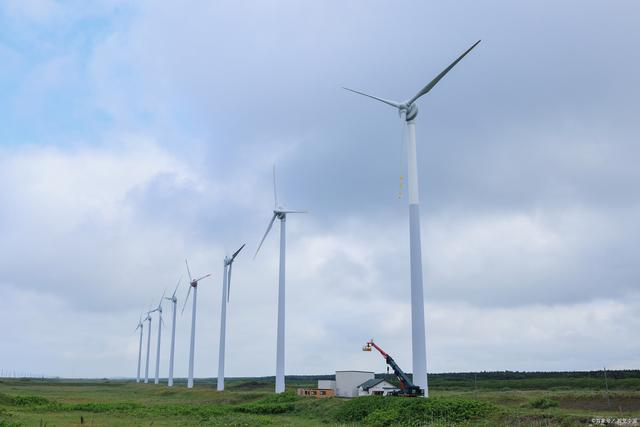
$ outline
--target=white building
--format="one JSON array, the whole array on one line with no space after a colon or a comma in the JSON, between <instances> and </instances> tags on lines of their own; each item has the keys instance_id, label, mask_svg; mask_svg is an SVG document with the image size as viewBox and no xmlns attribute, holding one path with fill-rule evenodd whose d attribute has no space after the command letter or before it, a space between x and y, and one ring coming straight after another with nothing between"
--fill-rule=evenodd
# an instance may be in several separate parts
<instances>
[{"instance_id":1,"label":"white building","mask_svg":"<svg viewBox=\"0 0 640 427\"><path fill-rule=\"evenodd\" d=\"M335 390L336 396L347 397L358 397L358 386L371 379L375 378L374 372L364 371L336 371Z\"/></svg>"},{"instance_id":2,"label":"white building","mask_svg":"<svg viewBox=\"0 0 640 427\"><path fill-rule=\"evenodd\" d=\"M334 380L318 380L318 384L317 388L320 390L335 390L336 388L336 381Z\"/></svg>"},{"instance_id":3,"label":"white building","mask_svg":"<svg viewBox=\"0 0 640 427\"><path fill-rule=\"evenodd\" d=\"M380 395L385 396L392 394L400 390L400 389L394 386L385 380L383 379L377 379L373 378L375 379L370 379L360 384L357 388L358 396Z\"/></svg>"}]
</instances>

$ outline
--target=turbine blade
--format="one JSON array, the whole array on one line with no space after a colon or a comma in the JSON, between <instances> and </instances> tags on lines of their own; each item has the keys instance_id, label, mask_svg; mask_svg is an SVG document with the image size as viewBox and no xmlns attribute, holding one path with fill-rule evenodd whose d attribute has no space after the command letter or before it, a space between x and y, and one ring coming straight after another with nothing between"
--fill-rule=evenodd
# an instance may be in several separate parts
<instances>
[{"instance_id":1,"label":"turbine blade","mask_svg":"<svg viewBox=\"0 0 640 427\"><path fill-rule=\"evenodd\" d=\"M188 301L189 295L190 295L191 285L189 287L188 293L185 299L181 313L181 316L184 312L185 308Z\"/></svg>"},{"instance_id":2,"label":"turbine blade","mask_svg":"<svg viewBox=\"0 0 640 427\"><path fill-rule=\"evenodd\" d=\"M162 301L165 297L166 291L166 287L163 292L162 296L159 302L158 307L160 307L162 303Z\"/></svg>"},{"instance_id":3,"label":"turbine blade","mask_svg":"<svg viewBox=\"0 0 640 427\"><path fill-rule=\"evenodd\" d=\"M474 48L479 44L481 40L479 40L474 44L461 55L452 63L446 68L428 84L405 104L409 105L413 104L416 100L430 91L446 74Z\"/></svg>"},{"instance_id":4,"label":"turbine blade","mask_svg":"<svg viewBox=\"0 0 640 427\"><path fill-rule=\"evenodd\" d=\"M229 264L228 276L227 283L228 287L227 292L227 302L229 302L230 294L231 277L232 267L233 263Z\"/></svg>"},{"instance_id":5,"label":"turbine blade","mask_svg":"<svg viewBox=\"0 0 640 427\"><path fill-rule=\"evenodd\" d=\"M185 259L186 269L187 267L188 275L191 282L193 280L190 272L188 263L187 259Z\"/></svg>"},{"instance_id":6,"label":"turbine blade","mask_svg":"<svg viewBox=\"0 0 640 427\"><path fill-rule=\"evenodd\" d=\"M276 167L274 163L273 168L273 178L274 198L274 209L277 209L278 205L277 194L276 175Z\"/></svg>"},{"instance_id":7,"label":"turbine blade","mask_svg":"<svg viewBox=\"0 0 640 427\"><path fill-rule=\"evenodd\" d=\"M342 87L343 89L374 99L394 107L396 108L400 108L401 104L394 101L388 100L370 95L365 93L354 90L346 87Z\"/></svg>"},{"instance_id":8,"label":"turbine blade","mask_svg":"<svg viewBox=\"0 0 640 427\"><path fill-rule=\"evenodd\" d=\"M243 244L232 256L231 258L231 262L233 262L233 261L240 252L245 246L247 244Z\"/></svg>"},{"instance_id":9,"label":"turbine blade","mask_svg":"<svg viewBox=\"0 0 640 427\"><path fill-rule=\"evenodd\" d=\"M210 272L209 274L207 274L195 280L197 282L198 282L203 279L208 277L212 275L211 274Z\"/></svg>"},{"instance_id":10,"label":"turbine blade","mask_svg":"<svg viewBox=\"0 0 640 427\"><path fill-rule=\"evenodd\" d=\"M293 210L284 210L280 212L287 213L309 213L309 211Z\"/></svg>"},{"instance_id":11,"label":"turbine blade","mask_svg":"<svg viewBox=\"0 0 640 427\"><path fill-rule=\"evenodd\" d=\"M263 237L258 246L255 254L254 255L254 260L257 255L263 243L272 227L277 215L274 213L272 218Z\"/></svg>"},{"instance_id":12,"label":"turbine blade","mask_svg":"<svg viewBox=\"0 0 640 427\"><path fill-rule=\"evenodd\" d=\"M182 275L181 275L177 283L171 298L166 298L168 299L172 299L174 298L180 283L182 278Z\"/></svg>"}]
</instances>

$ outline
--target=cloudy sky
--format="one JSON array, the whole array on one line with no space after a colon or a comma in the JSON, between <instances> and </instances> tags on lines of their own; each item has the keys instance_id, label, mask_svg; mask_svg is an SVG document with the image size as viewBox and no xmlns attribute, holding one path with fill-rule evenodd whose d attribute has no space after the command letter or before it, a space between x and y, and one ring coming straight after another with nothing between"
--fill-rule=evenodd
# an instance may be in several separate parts
<instances>
[{"instance_id":1,"label":"cloudy sky","mask_svg":"<svg viewBox=\"0 0 640 427\"><path fill-rule=\"evenodd\" d=\"M288 220L286 372L292 374L330 373L337 369L385 370L382 358L359 349L372 336L407 370L411 369L407 198L398 198L399 180L406 167L397 113L388 107L341 90L344 85L392 99L408 99L478 38L484 41L421 101L417 129L422 211L428 367L430 372L485 370L578 370L640 367L640 259L637 248L640 237L640 121L639 3L635 1L464 1L441 3L417 1L200 1L158 2L11 0L0 4L0 322L3 326L0 369L49 375L94 377L135 375L139 339L134 332L139 316L183 275L186 256L195 274L214 273L199 286L196 376L216 376L223 257L244 242L248 247L235 264L228 323L227 372L230 376L274 375L277 277L277 232L270 236L255 261L252 257L272 210L271 167L278 164L279 198L285 205L312 211ZM190 310L177 320L176 374L186 375ZM164 332L161 370L166 376L169 334ZM184 280L178 294L181 305L187 290Z\"/></svg>"}]
</instances>

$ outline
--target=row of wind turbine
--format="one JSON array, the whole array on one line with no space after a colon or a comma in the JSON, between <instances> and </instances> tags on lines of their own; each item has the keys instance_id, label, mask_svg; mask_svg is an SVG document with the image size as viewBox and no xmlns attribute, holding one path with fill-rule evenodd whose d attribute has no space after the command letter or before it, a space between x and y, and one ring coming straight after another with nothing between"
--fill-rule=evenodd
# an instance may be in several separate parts
<instances>
[{"instance_id":1,"label":"row of wind turbine","mask_svg":"<svg viewBox=\"0 0 640 427\"><path fill-rule=\"evenodd\" d=\"M473 49L481 42L478 40L416 94L404 102L393 101L348 88L344 89L381 102L397 109L402 123L402 139L407 148L409 225L411 310L413 382L424 391L424 396L428 397L423 281L419 202L417 153L416 146L415 123L418 112L417 101L432 90L445 75L452 69ZM279 256L276 361L275 391L280 394L285 388L285 287L286 265L286 219L288 214L306 213L306 211L287 209L278 204L275 165L273 175L274 208L272 217L254 255L254 260L271 230L277 218L280 222L280 241ZM246 245L242 245L231 257L225 256L222 291L218 379L217 390L224 390L224 378L227 305L229 301L232 265L236 257ZM197 289L198 282L210 276L209 274L193 280L186 262L190 285L182 312L186 306L191 289L193 287L193 301L189 365L188 388L193 387L193 368L195 337ZM161 302L156 309L148 312L145 321L149 320L145 383L148 382L148 374L151 319L149 313L159 311L158 342L156 368L156 383L158 383L160 336L162 321ZM169 384L173 385L173 356L175 336L175 307L177 300L174 293L170 299L174 304ZM140 365L142 348L143 322L141 318L136 329L140 328L140 347L138 357L138 381L140 381Z\"/></svg>"},{"instance_id":2,"label":"row of wind turbine","mask_svg":"<svg viewBox=\"0 0 640 427\"><path fill-rule=\"evenodd\" d=\"M278 297L277 347L276 356L276 380L275 391L279 393L284 391L285 385L284 368L285 336L285 283L286 249L286 218L288 214L299 213L307 213L307 211L286 209L278 203L275 165L273 171L273 181L274 203L273 214L266 231L257 248L254 258L256 257L274 224L276 219L280 219L280 239ZM217 390L224 391L224 381L226 338L227 306L230 298L231 280L233 265L236 258L244 248L244 244L230 256L226 256L223 263L223 276L221 306L220 334ZM148 382L148 372L151 328L151 313L159 312L156 358L155 383L159 383L161 335L163 322L162 317L162 303L165 299L171 301L173 306L172 319L172 330L169 367L168 386L173 386L173 375L175 344L176 314L177 299L176 294L180 283L180 279L171 297L167 297L163 294L156 308L147 312L145 321L148 321L147 354L145 377L145 383ZM187 259L185 261L186 268L189 279L189 288L182 309L183 315L193 288L190 346L187 388L193 388L193 382L196 326L197 292L199 282L212 274L208 274L193 280ZM142 337L144 325L141 319L136 329L140 329L140 340L138 368L138 380L139 382L140 361L142 350Z\"/></svg>"}]
</instances>

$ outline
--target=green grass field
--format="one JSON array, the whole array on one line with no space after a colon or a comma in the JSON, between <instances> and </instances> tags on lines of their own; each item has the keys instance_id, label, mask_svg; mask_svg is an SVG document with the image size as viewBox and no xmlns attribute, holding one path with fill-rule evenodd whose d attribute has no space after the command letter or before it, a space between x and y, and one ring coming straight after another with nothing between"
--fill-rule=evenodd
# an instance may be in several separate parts
<instances>
[{"instance_id":1,"label":"green grass field","mask_svg":"<svg viewBox=\"0 0 640 427\"><path fill-rule=\"evenodd\" d=\"M273 379L229 379L225 393L216 392L213 381L199 381L194 389L188 390L180 381L170 390L166 386L113 380L62 380L0 379L0 426L144 426L205 425L244 426L262 425L287 426L343 425L482 426L558 426L589 425L594 417L614 419L640 418L640 371L615 371L610 373L608 399L601 373L508 373L442 374L430 376L430 399L420 399L385 397L349 399L337 398L321 399L297 397L295 388L315 385L314 377L293 377L287 379L287 392L280 395L273 394Z\"/></svg>"}]
</instances>

